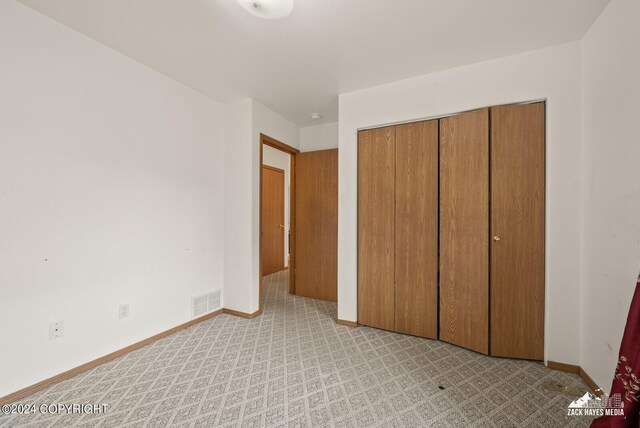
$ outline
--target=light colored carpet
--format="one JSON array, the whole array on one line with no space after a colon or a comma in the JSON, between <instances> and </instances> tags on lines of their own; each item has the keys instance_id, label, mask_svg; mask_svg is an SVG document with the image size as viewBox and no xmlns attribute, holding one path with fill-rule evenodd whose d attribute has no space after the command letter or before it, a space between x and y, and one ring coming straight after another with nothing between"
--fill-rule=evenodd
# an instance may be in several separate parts
<instances>
[{"instance_id":1,"label":"light colored carpet","mask_svg":"<svg viewBox=\"0 0 640 428\"><path fill-rule=\"evenodd\" d=\"M444 343L363 327L353 328L336 325L336 304L288 295L287 275L284 271L265 278L265 313L253 321L222 314L22 400L27 403L108 403L107 414L58 416L40 415L0 416L0 426L65 427L69 426L188 427L240 426L245 427L279 426L302 427L403 427L536 427L588 426L590 419L567 417L567 405L589 389L578 376L550 370L538 363L488 357Z\"/></svg>"}]
</instances>

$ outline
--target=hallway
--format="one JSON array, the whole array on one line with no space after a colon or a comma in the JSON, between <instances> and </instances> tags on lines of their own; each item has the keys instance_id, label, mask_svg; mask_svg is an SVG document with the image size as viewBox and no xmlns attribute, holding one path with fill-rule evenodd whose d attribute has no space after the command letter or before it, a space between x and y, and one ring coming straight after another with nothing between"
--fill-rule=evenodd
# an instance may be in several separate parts
<instances>
[{"instance_id":1,"label":"hallway","mask_svg":"<svg viewBox=\"0 0 640 428\"><path fill-rule=\"evenodd\" d=\"M47 415L0 416L0 426L59 426L196 427L227 426L356 427L379 426L437 427L482 426L587 426L590 418L566 418L568 404L589 390L578 376L550 370L538 363L488 357L444 343L364 327L352 328L335 324L337 304L288 295L287 270L265 277L265 309L262 316L249 320L228 315L217 316L29 397L23 403L107 403L107 414L55 416Z\"/></svg>"}]
</instances>

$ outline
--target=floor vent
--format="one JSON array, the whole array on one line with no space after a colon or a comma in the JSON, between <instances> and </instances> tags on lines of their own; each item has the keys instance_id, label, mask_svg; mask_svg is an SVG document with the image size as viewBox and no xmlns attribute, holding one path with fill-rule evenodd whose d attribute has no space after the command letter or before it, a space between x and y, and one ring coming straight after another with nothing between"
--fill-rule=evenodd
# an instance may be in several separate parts
<instances>
[{"instance_id":1,"label":"floor vent","mask_svg":"<svg viewBox=\"0 0 640 428\"><path fill-rule=\"evenodd\" d=\"M212 292L198 296L192 298L192 317L196 318L218 309L221 307L221 290L217 290Z\"/></svg>"}]
</instances>

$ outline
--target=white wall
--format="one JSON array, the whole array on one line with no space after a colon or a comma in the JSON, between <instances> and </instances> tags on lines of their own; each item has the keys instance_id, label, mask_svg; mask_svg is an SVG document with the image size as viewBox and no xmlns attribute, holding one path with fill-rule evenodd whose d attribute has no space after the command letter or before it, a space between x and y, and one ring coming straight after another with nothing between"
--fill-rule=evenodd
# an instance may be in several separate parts
<instances>
[{"instance_id":1,"label":"white wall","mask_svg":"<svg viewBox=\"0 0 640 428\"><path fill-rule=\"evenodd\" d=\"M580 222L580 185L581 175L579 158L581 141L580 128L580 43L576 42L431 74L355 92L339 95L339 216L338 315L340 319L356 321L357 314L357 129L399 121L423 118L493 105L547 98L547 150L546 315L545 354L548 359L574 364L579 364Z\"/></svg>"},{"instance_id":2,"label":"white wall","mask_svg":"<svg viewBox=\"0 0 640 428\"><path fill-rule=\"evenodd\" d=\"M640 267L640 134L638 126L640 115L640 55L638 51L640 4L637 0L613 0L595 23L583 40L583 133L584 143L583 156L582 259L582 327L581 365L601 388L609 390L617 361L619 347L632 295Z\"/></svg>"},{"instance_id":3,"label":"white wall","mask_svg":"<svg viewBox=\"0 0 640 428\"><path fill-rule=\"evenodd\" d=\"M232 104L227 107L225 166L225 181L228 192L225 199L225 255L224 284L225 307L248 313L257 311L259 306L259 221L260 136L261 132L295 148L299 148L299 127L253 99L245 99Z\"/></svg>"},{"instance_id":4,"label":"white wall","mask_svg":"<svg viewBox=\"0 0 640 428\"><path fill-rule=\"evenodd\" d=\"M190 297L223 286L223 106L196 92L70 30L11 0L0 1L0 298L3 304L0 313L0 397L190 320ZM64 319L64 338L49 342L48 324ZM127 302L132 306L130 318L118 320L118 305Z\"/></svg>"},{"instance_id":5,"label":"white wall","mask_svg":"<svg viewBox=\"0 0 640 428\"><path fill-rule=\"evenodd\" d=\"M245 99L227 105L225 111L225 131L224 170L225 195L224 214L224 302L226 308L251 313L252 289L253 276L251 269L251 260L253 240L252 217L253 204L252 189L253 182L252 147L252 99Z\"/></svg>"},{"instance_id":6,"label":"white wall","mask_svg":"<svg viewBox=\"0 0 640 428\"><path fill-rule=\"evenodd\" d=\"M301 152L306 152L338 148L338 135L339 131L338 126L338 122L332 122L324 124L300 128L300 148Z\"/></svg>"},{"instance_id":7,"label":"white wall","mask_svg":"<svg viewBox=\"0 0 640 428\"><path fill-rule=\"evenodd\" d=\"M265 145L263 147L263 164L280 169L284 170L284 228L283 232L284 236L284 266L288 267L289 243L288 235L290 228L290 173L291 159L289 154L269 146Z\"/></svg>"}]
</instances>

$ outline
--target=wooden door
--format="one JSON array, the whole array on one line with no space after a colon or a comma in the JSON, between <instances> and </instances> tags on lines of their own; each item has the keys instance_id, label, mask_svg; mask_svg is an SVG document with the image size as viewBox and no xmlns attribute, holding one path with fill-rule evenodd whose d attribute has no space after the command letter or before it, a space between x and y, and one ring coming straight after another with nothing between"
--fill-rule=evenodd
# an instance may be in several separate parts
<instances>
[{"instance_id":1,"label":"wooden door","mask_svg":"<svg viewBox=\"0 0 640 428\"><path fill-rule=\"evenodd\" d=\"M488 353L489 265L489 113L487 108L440 119L440 339L482 353Z\"/></svg>"},{"instance_id":2,"label":"wooden door","mask_svg":"<svg viewBox=\"0 0 640 428\"><path fill-rule=\"evenodd\" d=\"M358 139L358 323L391 331L395 328L394 257L395 228L394 224L395 208L395 127L388 127L359 132Z\"/></svg>"},{"instance_id":3,"label":"wooden door","mask_svg":"<svg viewBox=\"0 0 640 428\"><path fill-rule=\"evenodd\" d=\"M430 338L437 338L438 302L437 276L438 244L438 120L434 120L396 126L396 195L395 218L395 331Z\"/></svg>"},{"instance_id":4,"label":"wooden door","mask_svg":"<svg viewBox=\"0 0 640 428\"><path fill-rule=\"evenodd\" d=\"M284 269L284 235L285 231L284 220L284 171L279 169L263 165L262 168L262 200L261 204L262 208L262 222L261 226L262 236L261 245L262 275L267 275Z\"/></svg>"},{"instance_id":5,"label":"wooden door","mask_svg":"<svg viewBox=\"0 0 640 428\"><path fill-rule=\"evenodd\" d=\"M545 135L545 103L500 106L491 108L491 234L495 237L491 242L491 354L497 356L542 360L544 336L544 287Z\"/></svg>"},{"instance_id":6,"label":"wooden door","mask_svg":"<svg viewBox=\"0 0 640 428\"><path fill-rule=\"evenodd\" d=\"M296 171L296 196L297 257L295 294L302 296L337 302L337 250L338 196L338 149L298 153Z\"/></svg>"}]
</instances>

